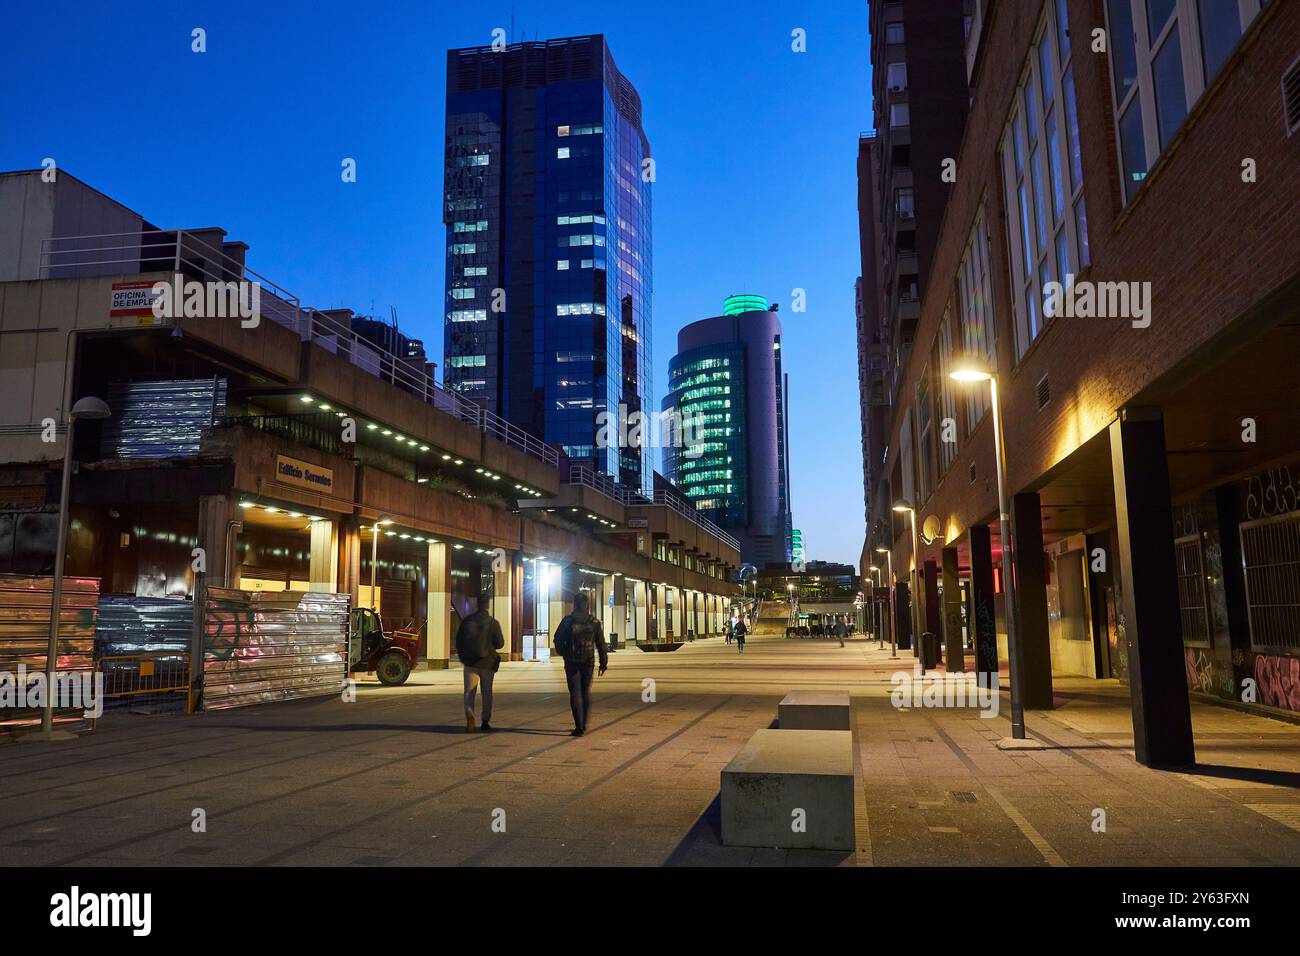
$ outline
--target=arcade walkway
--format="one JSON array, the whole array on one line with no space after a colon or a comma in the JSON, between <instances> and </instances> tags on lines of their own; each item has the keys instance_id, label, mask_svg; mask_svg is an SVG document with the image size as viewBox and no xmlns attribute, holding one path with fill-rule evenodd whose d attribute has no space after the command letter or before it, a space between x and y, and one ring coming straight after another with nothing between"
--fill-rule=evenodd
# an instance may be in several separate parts
<instances>
[{"instance_id":1,"label":"arcade walkway","mask_svg":"<svg viewBox=\"0 0 1300 956\"><path fill-rule=\"evenodd\" d=\"M974 711L893 709L888 699L890 673L913 662L859 638L841 650L835 642L752 638L743 657L716 638L664 655L621 649L597 683L592 732L580 740L567 737L570 723L559 664L511 663L499 672L494 734L464 735L458 671L418 672L404 689L364 684L354 704L334 698L186 717L110 715L93 735L62 746L0 744L0 864L572 865L576 864L865 865L1256 865L1300 863L1300 727L1211 705L1192 705L1200 764L1193 773L1149 771L1133 761L1128 703L1115 683L1058 681L1058 710L1028 715L1030 730L1050 749L1006 753L993 744L1009 730L1006 718L980 719ZM848 688L853 692L858 770L858 849L854 854L722 848L717 835L719 771L755 729L769 725L780 697L791 688ZM206 834L190 829L195 809L206 814ZM1106 811L1105 833L1093 832L1096 809ZM655 703L642 700L644 680L654 680Z\"/></svg>"}]
</instances>

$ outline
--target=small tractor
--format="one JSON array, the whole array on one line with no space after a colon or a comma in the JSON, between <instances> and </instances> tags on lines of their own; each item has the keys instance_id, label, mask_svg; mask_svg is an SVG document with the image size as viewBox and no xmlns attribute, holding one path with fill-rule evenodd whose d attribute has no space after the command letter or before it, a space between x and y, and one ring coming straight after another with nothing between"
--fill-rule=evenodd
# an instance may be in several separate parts
<instances>
[{"instance_id":1,"label":"small tractor","mask_svg":"<svg viewBox=\"0 0 1300 956\"><path fill-rule=\"evenodd\" d=\"M351 610L349 640L349 673L374 672L384 686L400 686L405 683L416 663L420 628L400 629L385 633L379 614L371 608L359 607Z\"/></svg>"}]
</instances>

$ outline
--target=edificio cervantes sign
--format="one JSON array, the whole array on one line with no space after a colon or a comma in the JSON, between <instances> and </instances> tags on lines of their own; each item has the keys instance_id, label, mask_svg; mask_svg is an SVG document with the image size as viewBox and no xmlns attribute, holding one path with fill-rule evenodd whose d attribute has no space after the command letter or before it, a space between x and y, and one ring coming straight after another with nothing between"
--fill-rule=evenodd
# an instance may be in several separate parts
<instances>
[{"instance_id":1,"label":"edificio cervantes sign","mask_svg":"<svg viewBox=\"0 0 1300 956\"><path fill-rule=\"evenodd\" d=\"M277 479L282 483L323 493L331 493L333 489L333 470L283 455L276 455L276 469Z\"/></svg>"}]
</instances>

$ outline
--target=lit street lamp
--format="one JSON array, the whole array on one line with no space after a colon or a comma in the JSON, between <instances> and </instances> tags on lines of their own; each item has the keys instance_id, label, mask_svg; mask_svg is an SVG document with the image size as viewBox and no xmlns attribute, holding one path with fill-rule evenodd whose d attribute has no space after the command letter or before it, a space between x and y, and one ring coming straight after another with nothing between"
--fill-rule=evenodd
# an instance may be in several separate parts
<instances>
[{"instance_id":1,"label":"lit street lamp","mask_svg":"<svg viewBox=\"0 0 1300 956\"><path fill-rule=\"evenodd\" d=\"M886 547L877 547L876 552L886 555L886 582L888 586L889 613L890 620L891 658L897 658L895 619L894 576L892 568L892 552Z\"/></svg>"},{"instance_id":2,"label":"lit street lamp","mask_svg":"<svg viewBox=\"0 0 1300 956\"><path fill-rule=\"evenodd\" d=\"M394 519L387 515L383 515L372 524L372 549L370 571L370 592L372 610L379 612L378 602L376 592L377 544L381 526L387 526L394 523Z\"/></svg>"},{"instance_id":3,"label":"lit street lamp","mask_svg":"<svg viewBox=\"0 0 1300 956\"><path fill-rule=\"evenodd\" d=\"M921 662L921 674L926 673L925 660L920 647L921 638L920 619L920 591L921 569L915 508L906 500L901 500L893 505L893 511L908 514L910 521L913 573L909 578L909 586L911 590L910 608L913 632L912 647L914 655Z\"/></svg>"},{"instance_id":4,"label":"lit street lamp","mask_svg":"<svg viewBox=\"0 0 1300 956\"><path fill-rule=\"evenodd\" d=\"M58 634L60 622L64 569L66 558L66 542L70 523L69 506L75 427L77 420L102 420L111 416L110 407L100 398L87 396L78 400L72 407L68 417L62 468L59 512L46 665L46 684L41 729L38 734L27 735L30 739L45 740L62 740L75 739L75 734L53 730L53 709L58 653Z\"/></svg>"},{"instance_id":5,"label":"lit street lamp","mask_svg":"<svg viewBox=\"0 0 1300 956\"><path fill-rule=\"evenodd\" d=\"M1001 545L1002 549L1001 561L1009 662L1012 738L1026 739L1023 708L1023 650L1018 639L1015 617L1012 580L1011 536L1006 483L1005 440L996 373L983 362L969 359L959 364L950 374L951 379L964 383L988 382L990 388L996 457Z\"/></svg>"},{"instance_id":6,"label":"lit street lamp","mask_svg":"<svg viewBox=\"0 0 1300 956\"><path fill-rule=\"evenodd\" d=\"M880 628L880 609L874 590L871 605L873 610L872 619L872 624L878 639L878 647L883 648L883 634ZM875 565L870 565L869 570L873 575L873 581L876 589L880 588L880 568Z\"/></svg>"}]
</instances>

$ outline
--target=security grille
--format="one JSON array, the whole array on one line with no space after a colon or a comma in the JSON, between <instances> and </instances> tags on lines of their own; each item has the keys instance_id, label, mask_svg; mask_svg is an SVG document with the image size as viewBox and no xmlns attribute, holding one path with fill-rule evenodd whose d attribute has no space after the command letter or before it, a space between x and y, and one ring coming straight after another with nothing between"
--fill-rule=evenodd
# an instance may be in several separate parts
<instances>
[{"instance_id":1,"label":"security grille","mask_svg":"<svg viewBox=\"0 0 1300 956\"><path fill-rule=\"evenodd\" d=\"M1300 512L1291 512L1241 524L1239 530L1241 543L1252 649L1300 653Z\"/></svg>"},{"instance_id":2,"label":"security grille","mask_svg":"<svg viewBox=\"0 0 1300 956\"><path fill-rule=\"evenodd\" d=\"M1199 535L1194 534L1175 539L1175 552L1180 615L1184 645L1210 646L1208 612L1204 582L1203 566Z\"/></svg>"}]
</instances>

